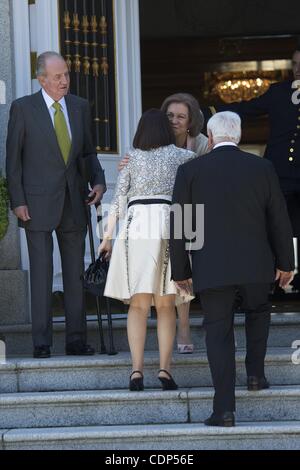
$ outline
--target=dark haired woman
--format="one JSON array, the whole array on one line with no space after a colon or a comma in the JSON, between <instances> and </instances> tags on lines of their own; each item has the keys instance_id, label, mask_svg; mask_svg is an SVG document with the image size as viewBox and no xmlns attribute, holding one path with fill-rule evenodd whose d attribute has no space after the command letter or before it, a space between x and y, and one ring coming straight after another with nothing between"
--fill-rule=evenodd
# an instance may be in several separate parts
<instances>
[{"instance_id":1,"label":"dark haired woman","mask_svg":"<svg viewBox=\"0 0 300 470\"><path fill-rule=\"evenodd\" d=\"M175 147L175 138L167 116L160 110L153 109L144 113L140 120L133 142L134 150L129 153L129 163L120 171L103 241L99 248L99 252L106 252L108 257L112 250L112 239L117 219L128 205L125 223L116 240L112 254L105 292L105 296L119 299L130 304L127 324L128 338L133 365L129 388L133 390L143 390L144 350L146 335L148 313L151 305L155 305L157 312L157 329L160 359L160 368L158 376L164 390L178 389L170 373L173 346L176 329L175 305L191 300L191 295L180 296L171 278L168 243L168 233L172 193L178 166L196 156L192 151Z\"/></svg>"}]
</instances>

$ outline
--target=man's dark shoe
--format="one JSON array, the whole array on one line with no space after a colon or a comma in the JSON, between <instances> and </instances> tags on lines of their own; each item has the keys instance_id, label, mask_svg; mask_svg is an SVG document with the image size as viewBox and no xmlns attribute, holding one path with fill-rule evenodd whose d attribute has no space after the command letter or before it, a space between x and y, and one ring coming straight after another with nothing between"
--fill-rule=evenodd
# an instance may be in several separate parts
<instances>
[{"instance_id":1,"label":"man's dark shoe","mask_svg":"<svg viewBox=\"0 0 300 470\"><path fill-rule=\"evenodd\" d=\"M227 411L220 414L212 413L212 415L204 421L204 424L208 426L214 426L231 427L235 426L235 419L234 412L228 411Z\"/></svg>"},{"instance_id":2,"label":"man's dark shoe","mask_svg":"<svg viewBox=\"0 0 300 470\"><path fill-rule=\"evenodd\" d=\"M79 342L74 342L66 345L66 355L83 355L88 356L93 355L95 354L95 350L90 345Z\"/></svg>"},{"instance_id":3,"label":"man's dark shoe","mask_svg":"<svg viewBox=\"0 0 300 470\"><path fill-rule=\"evenodd\" d=\"M50 351L50 347L46 345L41 345L43 346L36 346L34 347L33 356L35 358L49 358L51 355Z\"/></svg>"},{"instance_id":4,"label":"man's dark shoe","mask_svg":"<svg viewBox=\"0 0 300 470\"><path fill-rule=\"evenodd\" d=\"M260 378L256 376L248 376L247 381L247 385L248 391L257 391L265 389L267 389L271 386L265 377L260 377Z\"/></svg>"}]
</instances>

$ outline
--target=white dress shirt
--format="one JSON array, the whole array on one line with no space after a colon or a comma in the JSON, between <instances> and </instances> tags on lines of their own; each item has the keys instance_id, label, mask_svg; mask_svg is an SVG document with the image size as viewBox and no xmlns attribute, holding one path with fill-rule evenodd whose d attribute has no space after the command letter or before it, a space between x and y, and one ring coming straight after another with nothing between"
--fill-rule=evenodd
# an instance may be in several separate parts
<instances>
[{"instance_id":1,"label":"white dress shirt","mask_svg":"<svg viewBox=\"0 0 300 470\"><path fill-rule=\"evenodd\" d=\"M237 147L238 145L236 143L227 141L223 141L225 142L221 142L217 144L212 148L215 149L218 147L223 146L235 146Z\"/></svg>"},{"instance_id":2,"label":"white dress shirt","mask_svg":"<svg viewBox=\"0 0 300 470\"><path fill-rule=\"evenodd\" d=\"M54 118L55 110L52 106L55 101L46 93L44 89L42 89L42 95L44 99L50 115L53 125L54 127ZM66 122L70 138L72 141L72 135L70 125L67 108L66 104L65 99L63 96L60 101L59 99L59 104L61 105L62 111L64 115Z\"/></svg>"}]
</instances>

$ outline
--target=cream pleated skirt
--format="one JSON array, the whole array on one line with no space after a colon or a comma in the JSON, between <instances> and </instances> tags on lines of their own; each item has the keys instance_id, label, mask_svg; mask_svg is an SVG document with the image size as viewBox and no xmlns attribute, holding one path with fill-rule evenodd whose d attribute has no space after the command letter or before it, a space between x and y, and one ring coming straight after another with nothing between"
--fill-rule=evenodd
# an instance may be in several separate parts
<instances>
[{"instance_id":1,"label":"cream pleated skirt","mask_svg":"<svg viewBox=\"0 0 300 470\"><path fill-rule=\"evenodd\" d=\"M114 243L104 295L111 298L119 299L125 303L129 303L132 296L136 294L145 293L162 296L172 294L176 295L175 300L176 306L189 301L195 297L187 295L182 295L178 292L174 283L171 279L171 270L169 252L169 243L170 205L165 203L137 204L129 207L124 222ZM166 196L153 196L151 199L166 199ZM149 199L144 197L132 198L129 202L138 199Z\"/></svg>"}]
</instances>

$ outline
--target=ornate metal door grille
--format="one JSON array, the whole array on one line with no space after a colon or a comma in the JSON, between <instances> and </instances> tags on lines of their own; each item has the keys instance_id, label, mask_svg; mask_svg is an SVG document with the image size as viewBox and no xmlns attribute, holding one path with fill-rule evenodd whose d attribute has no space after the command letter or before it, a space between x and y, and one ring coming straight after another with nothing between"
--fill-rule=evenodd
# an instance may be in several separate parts
<instances>
[{"instance_id":1,"label":"ornate metal door grille","mask_svg":"<svg viewBox=\"0 0 300 470\"><path fill-rule=\"evenodd\" d=\"M97 152L117 152L116 100L115 91L115 62L114 39L113 0L59 0L60 14L60 41L61 53L65 57L70 71L71 83L70 89L71 93L81 96L89 100L91 106L93 123L93 134Z\"/></svg>"}]
</instances>

